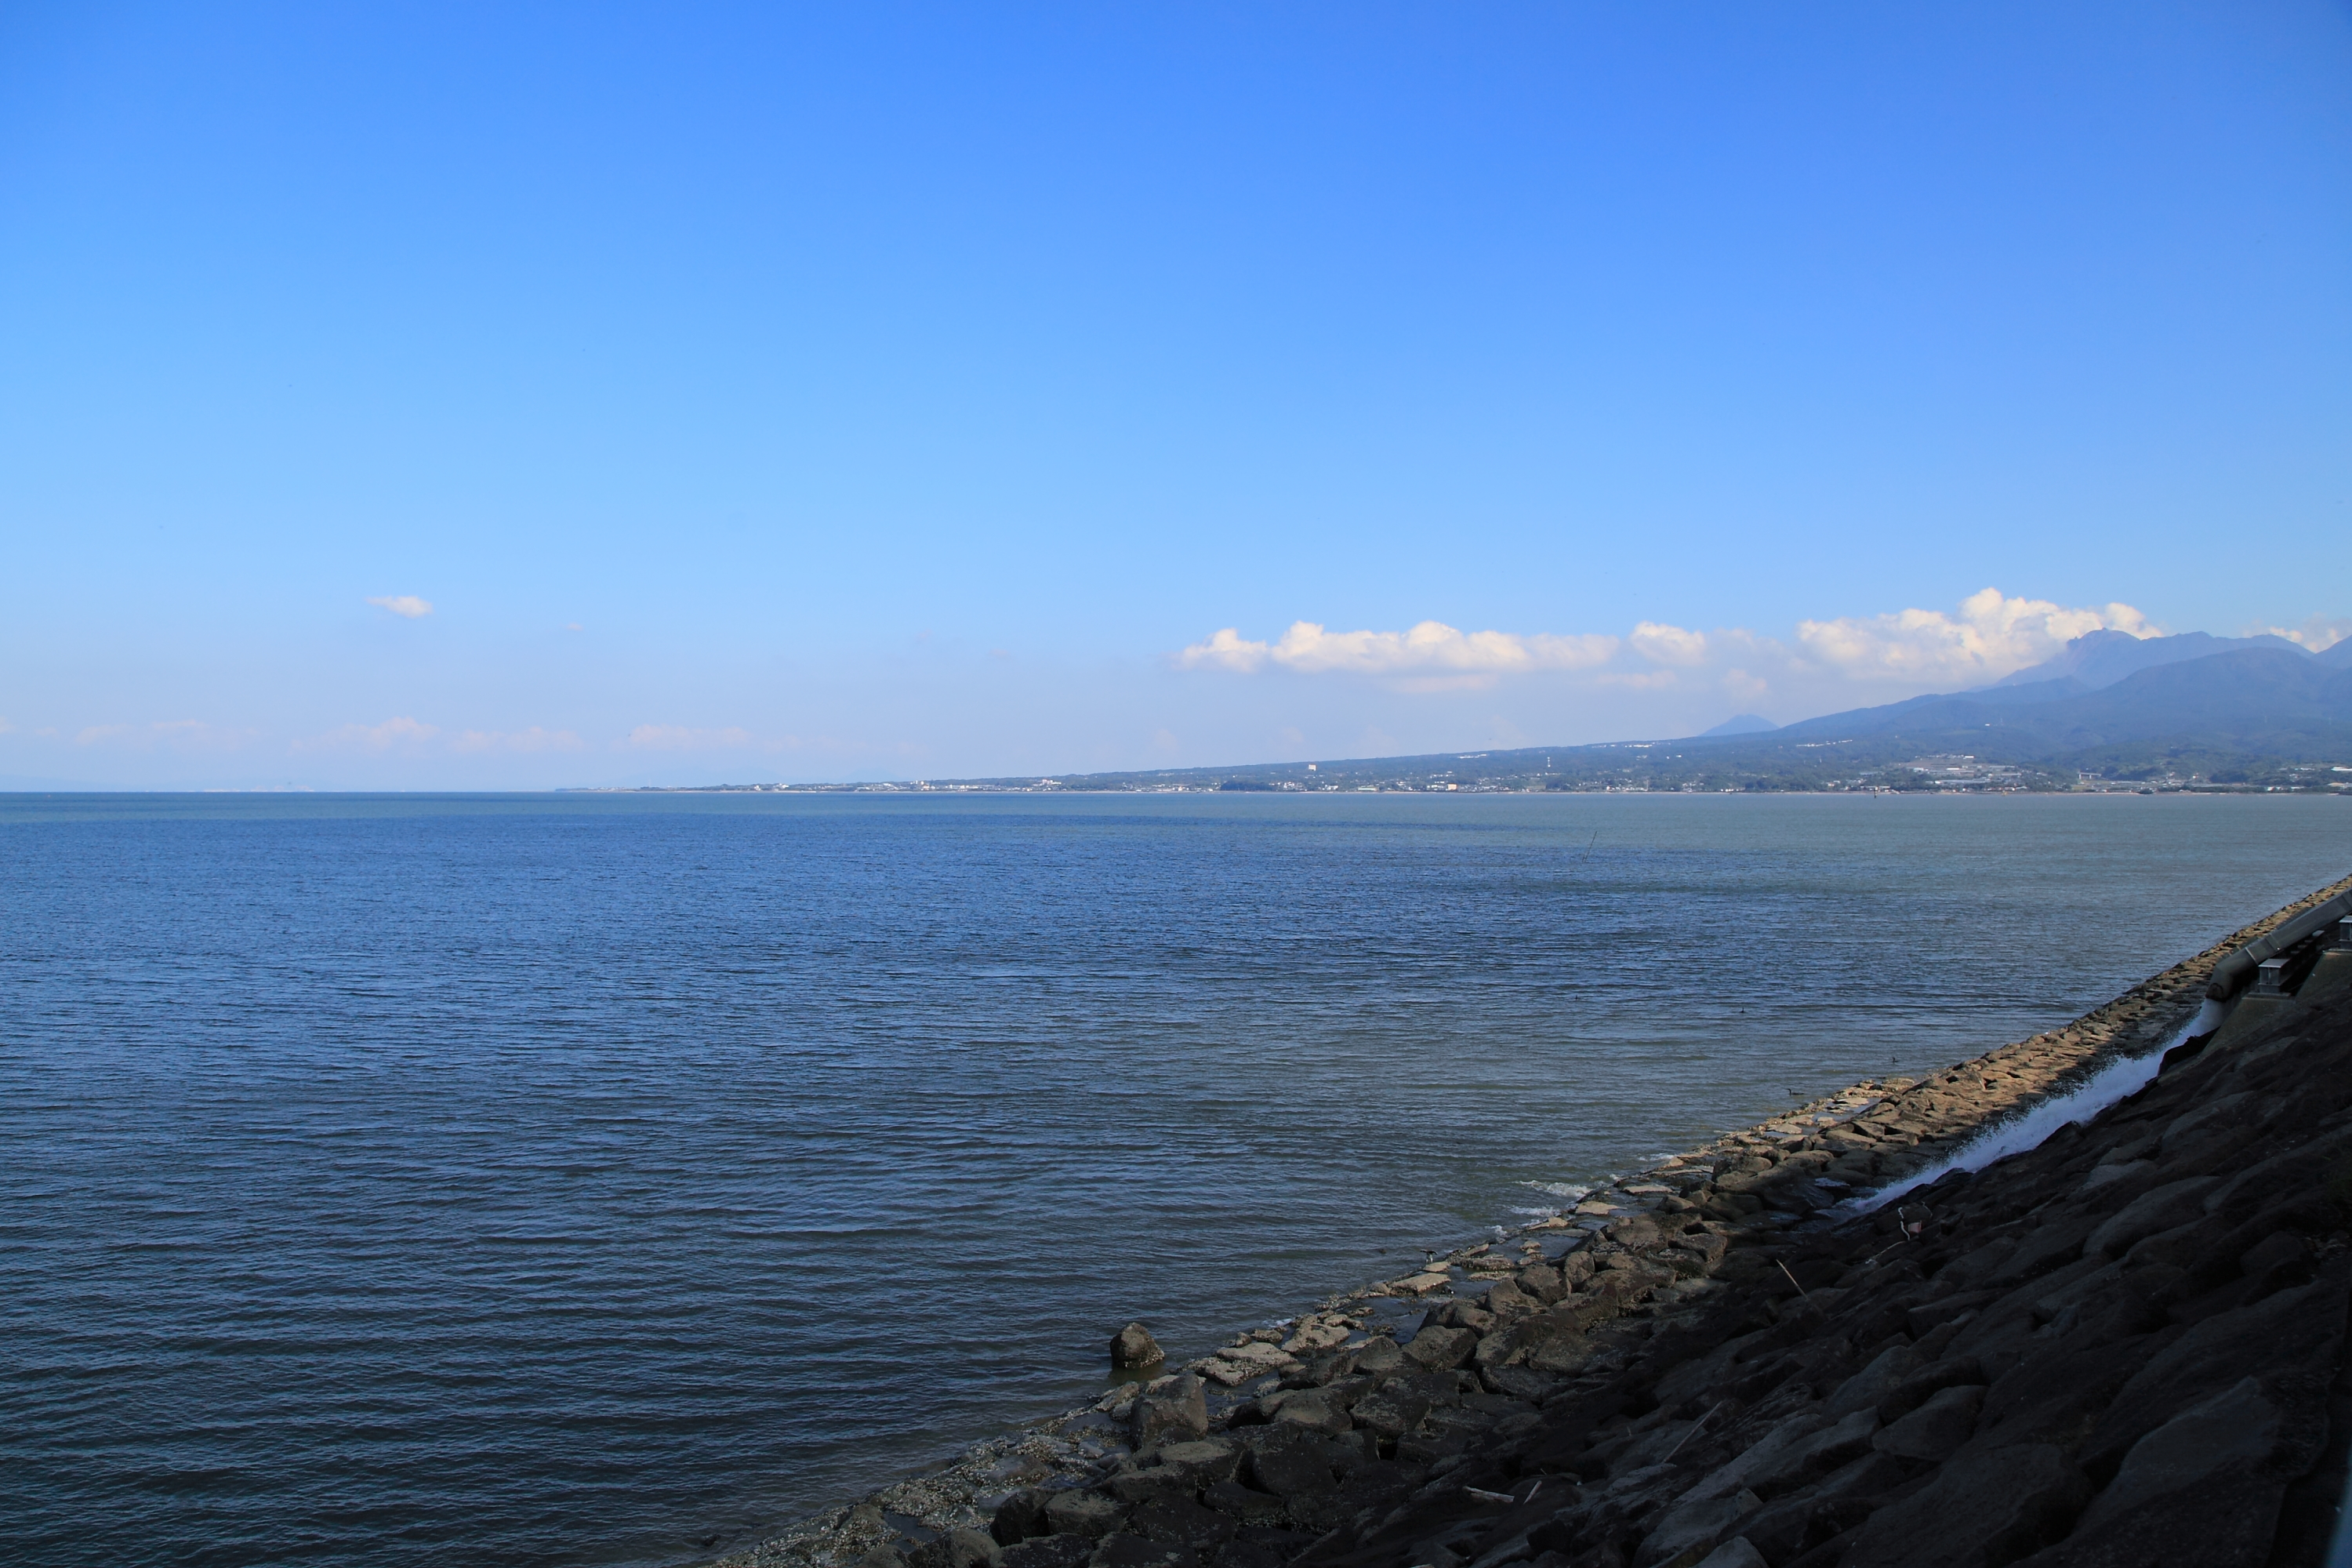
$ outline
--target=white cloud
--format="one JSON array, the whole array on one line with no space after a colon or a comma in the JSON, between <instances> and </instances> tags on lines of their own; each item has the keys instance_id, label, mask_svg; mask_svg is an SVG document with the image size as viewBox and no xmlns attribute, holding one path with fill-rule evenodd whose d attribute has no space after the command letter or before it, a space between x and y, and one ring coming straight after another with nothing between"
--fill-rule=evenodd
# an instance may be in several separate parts
<instances>
[{"instance_id":1,"label":"white cloud","mask_svg":"<svg viewBox=\"0 0 2352 1568\"><path fill-rule=\"evenodd\" d=\"M1796 633L1803 653L1852 677L1919 682L1971 684L1996 679L2053 656L2072 638L2106 627L2139 636L2156 635L2158 630L2137 609L2119 603L2094 608L2067 608L2048 601L2008 597L1990 586L1962 601L1958 616L1916 608L1875 616L1800 622Z\"/></svg>"},{"instance_id":2,"label":"white cloud","mask_svg":"<svg viewBox=\"0 0 2352 1568\"><path fill-rule=\"evenodd\" d=\"M76 732L75 743L85 746L117 744L135 750L149 750L160 745L181 752L233 751L254 737L256 731L225 727L196 720L154 721L143 724L116 723L89 726Z\"/></svg>"},{"instance_id":3,"label":"white cloud","mask_svg":"<svg viewBox=\"0 0 2352 1568\"><path fill-rule=\"evenodd\" d=\"M1486 675L1534 670L1584 668L1605 662L1619 647L1619 638L1606 636L1525 636L1492 631L1466 633L1431 619L1402 632L1361 631L1332 633L1318 624L1302 620L1293 624L1276 643L1242 639L1236 628L1224 628L1178 654L1183 668L1214 667L1248 673L1269 664L1304 673L1337 672L1367 675L1440 673Z\"/></svg>"},{"instance_id":4,"label":"white cloud","mask_svg":"<svg viewBox=\"0 0 2352 1568\"><path fill-rule=\"evenodd\" d=\"M372 725L347 723L325 734L292 743L293 751L362 751L383 753L395 746L412 747L422 744L440 733L437 727L404 715Z\"/></svg>"},{"instance_id":5,"label":"white cloud","mask_svg":"<svg viewBox=\"0 0 2352 1568\"><path fill-rule=\"evenodd\" d=\"M1770 689L1769 682L1741 668L1734 668L1726 670L1723 680L1723 689L1737 700L1751 702L1765 696Z\"/></svg>"},{"instance_id":6,"label":"white cloud","mask_svg":"<svg viewBox=\"0 0 2352 1568\"><path fill-rule=\"evenodd\" d=\"M430 602L413 595L368 597L366 602L404 618L420 618L431 614L434 607Z\"/></svg>"},{"instance_id":7,"label":"white cloud","mask_svg":"<svg viewBox=\"0 0 2352 1568\"><path fill-rule=\"evenodd\" d=\"M740 749L752 745L755 737L740 727L699 729L673 725L640 724L629 732L623 743L635 749L664 751L690 751Z\"/></svg>"},{"instance_id":8,"label":"white cloud","mask_svg":"<svg viewBox=\"0 0 2352 1568\"><path fill-rule=\"evenodd\" d=\"M1403 632L1330 632L1316 622L1297 621L1276 641L1252 641L1230 626L1177 654L1179 667L1248 673L1270 669L1385 677L1392 690L1437 692L1490 688L1501 678L1541 671L1568 672L1581 686L1637 690L1718 689L1748 703L1777 689L1783 701L1838 700L1833 686L1864 680L1876 687L1869 700L1884 700L1888 684L1947 690L1979 685L2053 656L2072 638L2105 627L2147 637L2161 631L2130 605L2071 607L1987 588L1963 600L1955 612L1913 608L1889 614L1801 622L1791 641L1734 627L1702 631L1645 619L1625 635L1469 633L1430 620ZM2352 623L2313 621L2294 637L2317 647L2352 629Z\"/></svg>"},{"instance_id":9,"label":"white cloud","mask_svg":"<svg viewBox=\"0 0 2352 1568\"><path fill-rule=\"evenodd\" d=\"M1708 642L1705 634L1663 624L1645 621L1638 624L1627 640L1633 650L1655 663L1694 668L1705 662L1708 653Z\"/></svg>"},{"instance_id":10,"label":"white cloud","mask_svg":"<svg viewBox=\"0 0 2352 1568\"><path fill-rule=\"evenodd\" d=\"M2352 619L2315 615L2306 619L2300 626L2293 628L2273 626L2252 627L2254 633L2266 633L2286 638L2315 653L2325 651L2352 634Z\"/></svg>"},{"instance_id":11,"label":"white cloud","mask_svg":"<svg viewBox=\"0 0 2352 1568\"><path fill-rule=\"evenodd\" d=\"M568 731L550 731L537 725L524 731L507 732L467 730L448 742L451 750L461 752L482 752L499 751L528 753L583 750L583 742L577 733Z\"/></svg>"}]
</instances>

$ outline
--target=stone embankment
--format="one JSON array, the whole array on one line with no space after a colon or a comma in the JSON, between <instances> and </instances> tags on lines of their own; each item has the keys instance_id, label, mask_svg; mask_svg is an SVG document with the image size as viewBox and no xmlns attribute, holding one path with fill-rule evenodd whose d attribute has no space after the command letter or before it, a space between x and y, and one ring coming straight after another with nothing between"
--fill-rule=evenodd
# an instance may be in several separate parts
<instances>
[{"instance_id":1,"label":"stone embankment","mask_svg":"<svg viewBox=\"0 0 2352 1568\"><path fill-rule=\"evenodd\" d=\"M1971 1174L1956 1168L1875 1209L1857 1198L1926 1172L1983 1130L2175 1037L2194 1016L2216 960L2352 882L2347 879L2155 977L2074 1024L1927 1078L1870 1082L1588 1195L1576 1211L1252 1333L1170 1375L1117 1387L1096 1406L978 1447L947 1470L898 1485L729 1562L806 1568L2252 1568L2325 1562L2352 1451L2352 1384L2344 1355L2352 1279L2352 952L2332 953L2294 998L2168 1055L2161 1072L2121 1103Z\"/></svg>"}]
</instances>

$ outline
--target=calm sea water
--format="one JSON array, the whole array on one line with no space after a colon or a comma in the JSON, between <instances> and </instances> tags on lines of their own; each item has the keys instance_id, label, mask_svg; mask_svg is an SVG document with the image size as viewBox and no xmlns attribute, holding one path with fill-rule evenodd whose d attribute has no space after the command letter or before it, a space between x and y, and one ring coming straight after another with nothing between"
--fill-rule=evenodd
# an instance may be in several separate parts
<instances>
[{"instance_id":1,"label":"calm sea water","mask_svg":"<svg viewBox=\"0 0 2352 1568\"><path fill-rule=\"evenodd\" d=\"M2352 804L2334 799L1512 797L0 797L0 1534L10 1560L58 1564L658 1563L690 1559L1097 1391L1106 1335L1139 1315L1182 1353L1553 1200L1542 1185L1601 1174L1862 1077L1944 1063L2053 1024L2352 867Z\"/></svg>"}]
</instances>

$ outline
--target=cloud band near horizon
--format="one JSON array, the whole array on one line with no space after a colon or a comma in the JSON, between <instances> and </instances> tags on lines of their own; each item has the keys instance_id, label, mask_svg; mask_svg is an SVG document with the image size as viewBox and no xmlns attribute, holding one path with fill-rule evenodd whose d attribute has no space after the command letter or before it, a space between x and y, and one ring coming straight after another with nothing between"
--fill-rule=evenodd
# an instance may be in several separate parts
<instances>
[{"instance_id":1,"label":"cloud band near horizon","mask_svg":"<svg viewBox=\"0 0 2352 1568\"><path fill-rule=\"evenodd\" d=\"M1273 642L1245 639L1235 627L1223 628L1173 656L1179 668L1252 674L1274 668L1302 674L1406 678L1407 686L1454 683L1548 670L1588 673L1600 681L1649 683L1677 670L1720 666L1753 691L1763 688L1759 668L1901 682L1990 681L2051 658L2074 638L2104 628L2142 637L2162 634L2140 611L2122 603L2082 608L2004 594L1990 586L1962 600L1956 614L1914 608L1875 616L1800 621L1792 643L1735 627L1707 632L1643 620L1624 635L1465 632L1431 619L1402 632L1332 632L1320 624L1300 619Z\"/></svg>"}]
</instances>

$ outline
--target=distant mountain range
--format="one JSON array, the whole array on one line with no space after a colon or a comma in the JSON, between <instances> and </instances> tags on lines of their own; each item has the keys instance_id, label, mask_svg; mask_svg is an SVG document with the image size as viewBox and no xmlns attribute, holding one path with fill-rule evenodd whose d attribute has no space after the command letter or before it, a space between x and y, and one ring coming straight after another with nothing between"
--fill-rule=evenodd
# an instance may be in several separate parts
<instances>
[{"instance_id":1,"label":"distant mountain range","mask_svg":"<svg viewBox=\"0 0 2352 1568\"><path fill-rule=\"evenodd\" d=\"M2346 668L2346 658L2352 655L2352 644L2340 643L2316 657L2287 638L2266 634L2244 638L2221 638L2201 632L2144 639L2121 631L2102 629L2072 640L2061 653L2045 662L2009 675L1994 684L1995 689L2067 681L2075 691L2090 691L2115 684L2141 670L2227 653L2264 649L2335 661L2335 668Z\"/></svg>"},{"instance_id":2,"label":"distant mountain range","mask_svg":"<svg viewBox=\"0 0 2352 1568\"><path fill-rule=\"evenodd\" d=\"M1957 774L1995 769L2003 786L2072 787L2079 775L2248 787L2324 788L2352 778L2352 638L2315 655L2280 637L2222 638L2199 633L2145 639L2105 629L2074 639L2055 658L1979 689L1835 713L1780 727L1748 713L1686 739L1409 756L861 787L1295 790L1604 788L1796 790L1874 786L1952 787ZM1977 768L1907 766L1927 759L1969 760Z\"/></svg>"},{"instance_id":3,"label":"distant mountain range","mask_svg":"<svg viewBox=\"0 0 2352 1568\"><path fill-rule=\"evenodd\" d=\"M2147 639L2101 630L2075 639L2056 658L1982 689L1827 715L1743 740L1776 752L1864 742L1867 752L1967 753L1991 762L2131 773L2165 765L2183 774L2281 762L2341 762L2352 758L2352 640L2315 655L2281 637L2217 638L2201 633Z\"/></svg>"}]
</instances>

